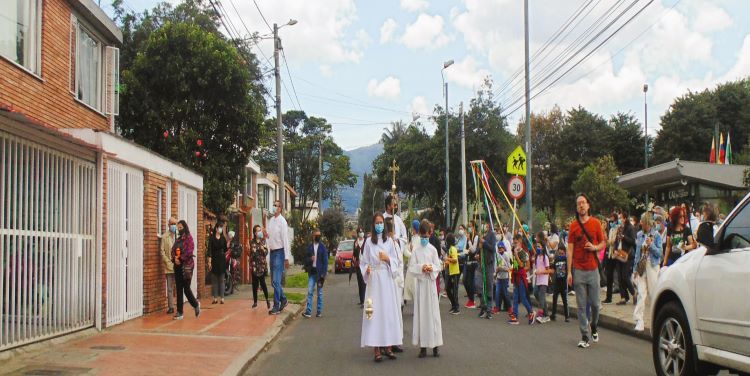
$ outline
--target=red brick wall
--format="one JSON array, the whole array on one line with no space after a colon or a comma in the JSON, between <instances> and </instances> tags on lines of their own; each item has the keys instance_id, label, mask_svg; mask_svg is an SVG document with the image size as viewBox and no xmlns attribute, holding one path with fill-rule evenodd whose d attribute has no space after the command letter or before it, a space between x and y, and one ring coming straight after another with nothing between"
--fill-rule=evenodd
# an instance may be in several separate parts
<instances>
[{"instance_id":1,"label":"red brick wall","mask_svg":"<svg viewBox=\"0 0 750 376\"><path fill-rule=\"evenodd\" d=\"M144 255L143 259L144 307L144 314L165 310L167 306L164 268L160 253L160 244L161 240L158 236L165 230L157 228L157 221L158 207L161 206L162 212L162 228L167 224L166 209L167 202L166 188L169 179L147 170L144 174L144 244L143 249ZM161 202L157 202L158 192L161 188L162 198Z\"/></svg>"},{"instance_id":2,"label":"red brick wall","mask_svg":"<svg viewBox=\"0 0 750 376\"><path fill-rule=\"evenodd\" d=\"M206 233L204 219L203 192L198 190L197 221L197 226L199 230L195 231L196 236L197 264L198 277L197 281L198 287L198 298L207 297L211 295L210 286L206 285L205 281L206 265Z\"/></svg>"},{"instance_id":3,"label":"red brick wall","mask_svg":"<svg viewBox=\"0 0 750 376\"><path fill-rule=\"evenodd\" d=\"M48 125L59 128L88 128L106 130L110 129L109 118L76 101L69 89L70 55L70 24L71 8L66 0L44 0L42 18L42 35L41 80L5 59L0 57L0 105L10 105L15 110Z\"/></svg>"}]
</instances>

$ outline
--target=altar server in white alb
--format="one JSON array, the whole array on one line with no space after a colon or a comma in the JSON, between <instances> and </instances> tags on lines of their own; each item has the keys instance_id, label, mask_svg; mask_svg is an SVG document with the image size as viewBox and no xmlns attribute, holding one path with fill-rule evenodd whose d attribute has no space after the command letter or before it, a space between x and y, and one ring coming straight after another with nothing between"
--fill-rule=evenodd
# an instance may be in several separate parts
<instances>
[{"instance_id":1,"label":"altar server in white alb","mask_svg":"<svg viewBox=\"0 0 750 376\"><path fill-rule=\"evenodd\" d=\"M434 357L439 357L438 347L443 345L441 321L439 307L439 299L435 286L436 279L442 269L442 263L438 256L438 252L429 242L432 225L426 220L422 220L419 228L420 244L412 253L409 263L408 271L415 279L414 295L413 336L413 345L420 347L419 358L426 357L426 348L432 348Z\"/></svg>"},{"instance_id":2,"label":"altar server in white alb","mask_svg":"<svg viewBox=\"0 0 750 376\"><path fill-rule=\"evenodd\" d=\"M378 362L382 361L382 352L390 359L396 359L391 346L400 346L403 342L403 331L400 307L398 303L395 279L400 274L398 268L400 264L397 260L397 255L393 240L386 235L383 214L377 213L373 216L372 236L366 240L360 261L360 267L367 285L365 296L365 309L363 313L361 347L374 347L374 360Z\"/></svg>"}]
</instances>

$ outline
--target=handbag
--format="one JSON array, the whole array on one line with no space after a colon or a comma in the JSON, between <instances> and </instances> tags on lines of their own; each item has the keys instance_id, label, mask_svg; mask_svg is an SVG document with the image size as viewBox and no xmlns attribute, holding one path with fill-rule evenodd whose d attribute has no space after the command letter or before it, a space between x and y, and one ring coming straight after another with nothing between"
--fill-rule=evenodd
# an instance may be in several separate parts
<instances>
[{"instance_id":1,"label":"handbag","mask_svg":"<svg viewBox=\"0 0 750 376\"><path fill-rule=\"evenodd\" d=\"M629 252L622 249L616 249L614 252L614 259L618 261L619 262L624 263L628 262Z\"/></svg>"},{"instance_id":2,"label":"handbag","mask_svg":"<svg viewBox=\"0 0 750 376\"><path fill-rule=\"evenodd\" d=\"M639 276L643 276L645 272L649 256L650 250L647 248L643 249L642 250L641 257L636 266L636 271Z\"/></svg>"}]
</instances>

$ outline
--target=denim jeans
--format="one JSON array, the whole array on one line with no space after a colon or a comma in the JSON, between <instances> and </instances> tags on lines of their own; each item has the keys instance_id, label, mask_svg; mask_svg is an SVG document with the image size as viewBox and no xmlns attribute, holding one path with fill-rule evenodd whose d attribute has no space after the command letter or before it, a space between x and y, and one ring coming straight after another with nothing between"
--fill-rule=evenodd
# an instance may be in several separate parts
<instances>
[{"instance_id":1,"label":"denim jeans","mask_svg":"<svg viewBox=\"0 0 750 376\"><path fill-rule=\"evenodd\" d=\"M501 310L510 308L510 300L508 296L508 291L509 279L497 279L495 285L495 305L499 311Z\"/></svg>"},{"instance_id":2,"label":"denim jeans","mask_svg":"<svg viewBox=\"0 0 750 376\"><path fill-rule=\"evenodd\" d=\"M522 281L518 281L514 286L513 297L513 312L514 316L518 317L518 306L520 301L523 304L527 311L527 313L532 314L533 309L527 298L527 288L526 284Z\"/></svg>"},{"instance_id":3,"label":"denim jeans","mask_svg":"<svg viewBox=\"0 0 750 376\"><path fill-rule=\"evenodd\" d=\"M574 269L573 276L573 282L578 314L579 327L582 337L590 339L592 333L597 332L597 327L599 318L600 302L600 278L598 270L590 270ZM590 306L590 320L587 314L587 306Z\"/></svg>"},{"instance_id":4,"label":"denim jeans","mask_svg":"<svg viewBox=\"0 0 750 376\"><path fill-rule=\"evenodd\" d=\"M287 300L282 287L282 276L284 269L285 254L283 249L276 250L272 250L270 254L270 258L272 278L272 286L274 290L274 302L273 309L280 309L280 303Z\"/></svg>"},{"instance_id":5,"label":"denim jeans","mask_svg":"<svg viewBox=\"0 0 750 376\"><path fill-rule=\"evenodd\" d=\"M322 313L323 305L323 288L318 286L318 281L319 279L317 274L313 274L308 276L308 289L307 298L306 313L311 314L312 308L313 296L314 290L317 290L317 313Z\"/></svg>"},{"instance_id":6,"label":"denim jeans","mask_svg":"<svg viewBox=\"0 0 750 376\"><path fill-rule=\"evenodd\" d=\"M548 289L548 285L537 285L536 296L540 308L542 312L542 316L547 316L548 314L547 303L546 298Z\"/></svg>"}]
</instances>

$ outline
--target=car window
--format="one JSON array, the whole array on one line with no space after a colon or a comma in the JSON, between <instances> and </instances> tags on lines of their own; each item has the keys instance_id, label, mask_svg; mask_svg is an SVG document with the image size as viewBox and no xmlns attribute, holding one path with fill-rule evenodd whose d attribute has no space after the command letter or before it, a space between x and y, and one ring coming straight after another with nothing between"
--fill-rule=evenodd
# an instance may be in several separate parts
<instances>
[{"instance_id":1,"label":"car window","mask_svg":"<svg viewBox=\"0 0 750 376\"><path fill-rule=\"evenodd\" d=\"M353 248L354 242L350 242L343 242L339 244L338 250L341 251L349 251L353 250Z\"/></svg>"},{"instance_id":2,"label":"car window","mask_svg":"<svg viewBox=\"0 0 750 376\"><path fill-rule=\"evenodd\" d=\"M724 232L722 242L722 250L727 250L742 248L750 248L750 204L746 204L731 220L727 225Z\"/></svg>"}]
</instances>

